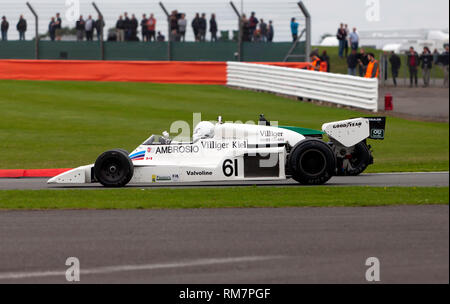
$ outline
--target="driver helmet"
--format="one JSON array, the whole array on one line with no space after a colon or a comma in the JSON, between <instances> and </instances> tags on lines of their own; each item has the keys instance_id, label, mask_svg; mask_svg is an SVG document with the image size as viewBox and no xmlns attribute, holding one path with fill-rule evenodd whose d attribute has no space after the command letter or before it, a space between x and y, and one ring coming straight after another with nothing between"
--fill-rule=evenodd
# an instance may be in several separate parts
<instances>
[{"instance_id":1,"label":"driver helmet","mask_svg":"<svg viewBox=\"0 0 450 304\"><path fill-rule=\"evenodd\" d=\"M214 124L208 121L203 121L199 123L198 123L194 130L193 135L193 140L194 142L200 139L210 138L214 137L214 128L215 128Z\"/></svg>"}]
</instances>

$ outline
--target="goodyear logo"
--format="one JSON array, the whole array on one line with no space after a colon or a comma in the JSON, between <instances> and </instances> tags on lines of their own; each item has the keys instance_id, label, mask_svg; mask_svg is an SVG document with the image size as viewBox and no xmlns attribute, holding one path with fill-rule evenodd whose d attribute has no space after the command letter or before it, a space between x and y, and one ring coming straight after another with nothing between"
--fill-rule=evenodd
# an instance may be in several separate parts
<instances>
[{"instance_id":1,"label":"goodyear logo","mask_svg":"<svg viewBox=\"0 0 450 304\"><path fill-rule=\"evenodd\" d=\"M356 127L360 127L362 126L362 122L348 122L346 123L341 123L333 125L333 128L343 128Z\"/></svg>"}]
</instances>

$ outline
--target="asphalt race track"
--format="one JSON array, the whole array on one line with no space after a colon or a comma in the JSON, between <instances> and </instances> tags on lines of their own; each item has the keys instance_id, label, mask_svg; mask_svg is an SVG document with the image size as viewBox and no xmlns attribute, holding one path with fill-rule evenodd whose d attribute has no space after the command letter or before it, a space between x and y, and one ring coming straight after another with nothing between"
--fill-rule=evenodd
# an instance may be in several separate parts
<instances>
[{"instance_id":1,"label":"asphalt race track","mask_svg":"<svg viewBox=\"0 0 450 304\"><path fill-rule=\"evenodd\" d=\"M430 173L395 173L373 174L365 174L355 177L333 177L325 186L379 186L383 187L394 186L449 186L449 172L432 172ZM33 190L42 189L89 189L104 188L99 184L81 184L77 185L57 184L47 184L47 178L22 178L12 179L0 178L0 190L15 189L29 189ZM298 186L299 184L293 180L282 181L238 182L213 182L191 183L179 183L175 184L169 183L164 183L140 185L131 185L127 187L149 188L154 187L197 187L250 186L254 185L263 186Z\"/></svg>"},{"instance_id":2,"label":"asphalt race track","mask_svg":"<svg viewBox=\"0 0 450 304\"><path fill-rule=\"evenodd\" d=\"M68 257L76 257L80 260L81 283L365 283L366 259L373 256L379 259L381 283L449 283L449 210L448 206L400 206L394 207L338 208L293 208L137 210L0 211L0 283L65 283L65 262Z\"/></svg>"},{"instance_id":3,"label":"asphalt race track","mask_svg":"<svg viewBox=\"0 0 450 304\"><path fill-rule=\"evenodd\" d=\"M380 261L381 283L449 283L449 206L423 206L368 207L358 208L287 208L147 210L57 210L35 211L0 211L0 283L67 283L65 276L67 257L79 258L81 269L81 283L366 283L366 258L375 257ZM327 185L334 186L449 186L449 172L434 173L364 174L358 177L334 177ZM0 189L97 189L100 185L47 185L44 178L21 178L17 179L0 179ZM298 186L294 181L235 183L154 184L133 187L220 187L257 185L262 186Z\"/></svg>"}]
</instances>

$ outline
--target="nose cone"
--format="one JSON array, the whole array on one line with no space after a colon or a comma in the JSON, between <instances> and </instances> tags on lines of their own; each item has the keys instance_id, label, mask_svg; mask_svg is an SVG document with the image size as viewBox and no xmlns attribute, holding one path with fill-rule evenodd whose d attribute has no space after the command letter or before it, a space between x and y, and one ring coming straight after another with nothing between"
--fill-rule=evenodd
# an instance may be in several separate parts
<instances>
[{"instance_id":1,"label":"nose cone","mask_svg":"<svg viewBox=\"0 0 450 304\"><path fill-rule=\"evenodd\" d=\"M50 178L47 182L47 184L53 184L58 183L56 181L57 179L56 178L60 175L56 176L52 178Z\"/></svg>"},{"instance_id":2,"label":"nose cone","mask_svg":"<svg viewBox=\"0 0 450 304\"><path fill-rule=\"evenodd\" d=\"M84 166L73 169L56 176L52 178L47 181L48 184L75 184L90 183L91 181L91 169L94 165L86 165L88 166Z\"/></svg>"}]
</instances>

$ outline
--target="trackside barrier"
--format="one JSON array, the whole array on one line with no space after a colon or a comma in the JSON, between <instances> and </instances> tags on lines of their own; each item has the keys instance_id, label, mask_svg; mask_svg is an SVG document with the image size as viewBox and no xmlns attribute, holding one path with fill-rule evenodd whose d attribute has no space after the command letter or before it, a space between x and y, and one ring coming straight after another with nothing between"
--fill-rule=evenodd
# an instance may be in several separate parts
<instances>
[{"instance_id":1,"label":"trackside barrier","mask_svg":"<svg viewBox=\"0 0 450 304\"><path fill-rule=\"evenodd\" d=\"M336 104L369 110L377 112L378 108L378 80L345 75L312 71L282 67L248 63L232 62L227 62L227 85L276 93L300 97L315 100L328 102Z\"/></svg>"},{"instance_id":2,"label":"trackside barrier","mask_svg":"<svg viewBox=\"0 0 450 304\"><path fill-rule=\"evenodd\" d=\"M226 77L227 63L223 62L167 61L129 61L63 60L24 60L8 59L6 60L0 60L0 79L31 80L79 81L127 81L144 82L165 83L226 85L227 80ZM256 62L259 64L264 64L295 68L303 68L307 66L307 63L297 62ZM51 73L44 73L41 71L51 71Z\"/></svg>"},{"instance_id":3,"label":"trackside barrier","mask_svg":"<svg viewBox=\"0 0 450 304\"><path fill-rule=\"evenodd\" d=\"M69 168L61 168L59 169L0 169L0 178L11 178L32 177L53 177L60 174L70 170Z\"/></svg>"}]
</instances>

